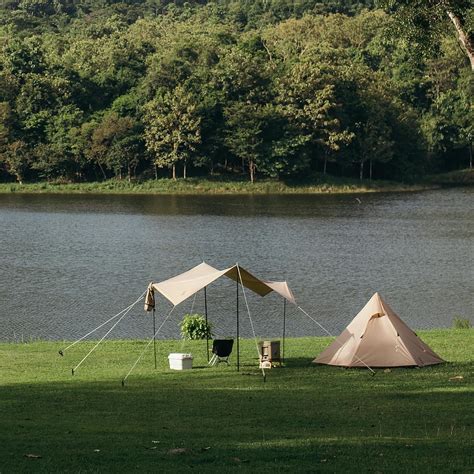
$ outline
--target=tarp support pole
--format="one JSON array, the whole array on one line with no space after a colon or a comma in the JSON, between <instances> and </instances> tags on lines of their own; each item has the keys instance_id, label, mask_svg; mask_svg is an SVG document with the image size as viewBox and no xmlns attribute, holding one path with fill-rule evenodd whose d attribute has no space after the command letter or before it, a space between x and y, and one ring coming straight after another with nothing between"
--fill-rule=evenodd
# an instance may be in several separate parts
<instances>
[{"instance_id":1,"label":"tarp support pole","mask_svg":"<svg viewBox=\"0 0 474 474\"><path fill-rule=\"evenodd\" d=\"M240 355L239 334L239 283L237 278L236 283L236 321L237 325L236 329L237 347L237 371L240 371Z\"/></svg>"},{"instance_id":2,"label":"tarp support pole","mask_svg":"<svg viewBox=\"0 0 474 474\"><path fill-rule=\"evenodd\" d=\"M154 354L154 366L156 370L157 368L157 363L156 344L156 319L155 308L153 308L153 336Z\"/></svg>"},{"instance_id":3,"label":"tarp support pole","mask_svg":"<svg viewBox=\"0 0 474 474\"><path fill-rule=\"evenodd\" d=\"M283 335L282 340L283 338L282 353L282 361L284 364L285 358L285 343L286 323L286 298L284 298L283 317Z\"/></svg>"},{"instance_id":4,"label":"tarp support pole","mask_svg":"<svg viewBox=\"0 0 474 474\"><path fill-rule=\"evenodd\" d=\"M209 364L209 335L207 330L208 326L208 316L207 297L207 287L204 287L204 296L205 312L206 332L206 338L207 356L207 360Z\"/></svg>"}]
</instances>

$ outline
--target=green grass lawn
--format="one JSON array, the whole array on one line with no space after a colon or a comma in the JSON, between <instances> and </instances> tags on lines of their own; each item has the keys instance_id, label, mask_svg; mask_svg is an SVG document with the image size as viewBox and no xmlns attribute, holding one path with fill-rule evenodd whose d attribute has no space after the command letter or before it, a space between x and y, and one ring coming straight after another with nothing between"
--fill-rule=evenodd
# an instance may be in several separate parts
<instances>
[{"instance_id":1,"label":"green grass lawn","mask_svg":"<svg viewBox=\"0 0 474 474\"><path fill-rule=\"evenodd\" d=\"M71 369L92 347L91 342L75 346L62 357L57 354L66 344L54 342L37 342L22 344L0 344L0 472L225 472L229 471L264 472L473 472L474 391L473 380L474 358L474 330L427 330L418 334L449 363L420 369L377 370L373 378L366 369L348 369L312 365L311 361L329 342L328 338L288 339L286 349L286 367L269 370L265 384L256 365L256 348L253 340L242 340L242 368L238 374L233 366L206 367L205 342L157 341L159 369L153 369L153 351L151 347L122 388L121 380L138 356L144 345L144 341L112 341L104 343L72 376ZM195 358L193 371L174 372L167 369L168 352L192 352ZM31 459L28 454L42 456Z\"/></svg>"}]
</instances>

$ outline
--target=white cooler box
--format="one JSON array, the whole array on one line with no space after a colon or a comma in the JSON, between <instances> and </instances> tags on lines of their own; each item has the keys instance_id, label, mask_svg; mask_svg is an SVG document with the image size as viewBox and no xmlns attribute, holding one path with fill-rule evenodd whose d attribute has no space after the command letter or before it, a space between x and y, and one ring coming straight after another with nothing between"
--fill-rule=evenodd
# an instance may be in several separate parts
<instances>
[{"instance_id":1,"label":"white cooler box","mask_svg":"<svg viewBox=\"0 0 474 474\"><path fill-rule=\"evenodd\" d=\"M192 354L176 353L170 353L168 357L170 369L177 370L183 370L192 369L193 358Z\"/></svg>"}]
</instances>

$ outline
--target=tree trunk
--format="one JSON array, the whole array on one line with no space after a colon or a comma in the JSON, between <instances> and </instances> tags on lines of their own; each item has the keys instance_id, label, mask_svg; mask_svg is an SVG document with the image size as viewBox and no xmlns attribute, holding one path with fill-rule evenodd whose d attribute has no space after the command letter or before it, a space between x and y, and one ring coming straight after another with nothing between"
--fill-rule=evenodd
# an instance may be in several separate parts
<instances>
[{"instance_id":1,"label":"tree trunk","mask_svg":"<svg viewBox=\"0 0 474 474\"><path fill-rule=\"evenodd\" d=\"M473 167L473 157L472 142L469 142L469 146L468 144L469 150L469 157L470 159L469 164L469 168L472 169Z\"/></svg>"},{"instance_id":2,"label":"tree trunk","mask_svg":"<svg viewBox=\"0 0 474 474\"><path fill-rule=\"evenodd\" d=\"M185 160L183 168L183 179L186 179L187 177L187 164Z\"/></svg>"},{"instance_id":3,"label":"tree trunk","mask_svg":"<svg viewBox=\"0 0 474 474\"><path fill-rule=\"evenodd\" d=\"M255 165L253 161L254 160L250 160L249 164L249 168L250 176L251 183L254 183L255 179Z\"/></svg>"},{"instance_id":4,"label":"tree trunk","mask_svg":"<svg viewBox=\"0 0 474 474\"><path fill-rule=\"evenodd\" d=\"M369 164L369 179L371 182L372 178L372 159L370 159Z\"/></svg>"},{"instance_id":5,"label":"tree trunk","mask_svg":"<svg viewBox=\"0 0 474 474\"><path fill-rule=\"evenodd\" d=\"M158 180L158 168L156 164L154 164L155 180Z\"/></svg>"},{"instance_id":6,"label":"tree trunk","mask_svg":"<svg viewBox=\"0 0 474 474\"><path fill-rule=\"evenodd\" d=\"M242 157L241 163L242 169L242 173L245 173L245 161Z\"/></svg>"},{"instance_id":7,"label":"tree trunk","mask_svg":"<svg viewBox=\"0 0 474 474\"><path fill-rule=\"evenodd\" d=\"M128 180L129 184L131 181L131 177L132 173L130 164L127 165Z\"/></svg>"},{"instance_id":8,"label":"tree trunk","mask_svg":"<svg viewBox=\"0 0 474 474\"><path fill-rule=\"evenodd\" d=\"M176 180L176 166L174 163L172 166L172 179L175 180Z\"/></svg>"},{"instance_id":9,"label":"tree trunk","mask_svg":"<svg viewBox=\"0 0 474 474\"><path fill-rule=\"evenodd\" d=\"M365 162L361 160L360 163L359 179L362 180L363 180L364 163Z\"/></svg>"},{"instance_id":10,"label":"tree trunk","mask_svg":"<svg viewBox=\"0 0 474 474\"><path fill-rule=\"evenodd\" d=\"M327 165L327 158L325 155L324 159L323 174L324 175L326 175Z\"/></svg>"},{"instance_id":11,"label":"tree trunk","mask_svg":"<svg viewBox=\"0 0 474 474\"><path fill-rule=\"evenodd\" d=\"M98 165L102 173L104 180L108 179L107 178L107 177L103 168L100 162L98 162Z\"/></svg>"},{"instance_id":12,"label":"tree trunk","mask_svg":"<svg viewBox=\"0 0 474 474\"><path fill-rule=\"evenodd\" d=\"M448 10L447 13L449 17L454 25L458 34L458 39L467 55L469 59L472 71L474 72L474 46L468 34L464 31L462 23L460 18L455 14L451 11Z\"/></svg>"}]
</instances>

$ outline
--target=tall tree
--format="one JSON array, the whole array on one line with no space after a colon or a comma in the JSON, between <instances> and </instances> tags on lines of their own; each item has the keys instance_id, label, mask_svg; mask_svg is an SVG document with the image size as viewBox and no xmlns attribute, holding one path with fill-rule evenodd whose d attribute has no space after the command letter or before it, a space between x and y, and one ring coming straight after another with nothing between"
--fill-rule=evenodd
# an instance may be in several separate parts
<instances>
[{"instance_id":1,"label":"tall tree","mask_svg":"<svg viewBox=\"0 0 474 474\"><path fill-rule=\"evenodd\" d=\"M423 130L430 149L433 153L442 154L454 150L463 151L469 159L461 161L469 164L469 168L473 169L473 150L472 150L474 139L474 109L472 105L472 96L465 93L467 92L460 87L459 88L442 93L434 102L429 112L424 116L423 123Z\"/></svg>"},{"instance_id":2,"label":"tall tree","mask_svg":"<svg viewBox=\"0 0 474 474\"><path fill-rule=\"evenodd\" d=\"M262 153L262 133L264 125L264 118L262 109L259 105L246 102L237 101L227 106L224 112L226 118L227 132L225 142L228 147L233 154L242 160L243 167L248 167L249 177L251 182L255 182L257 169Z\"/></svg>"},{"instance_id":3,"label":"tall tree","mask_svg":"<svg viewBox=\"0 0 474 474\"><path fill-rule=\"evenodd\" d=\"M435 38L443 27L442 25L447 21L451 22L457 34L458 39L470 62L472 71L474 72L474 26L473 22L474 12L474 8L471 0L380 0L380 4L385 7L391 12L395 13L398 20L403 29L409 36L412 39L422 43L424 47L430 47L430 42L436 41Z\"/></svg>"},{"instance_id":4,"label":"tall tree","mask_svg":"<svg viewBox=\"0 0 474 474\"><path fill-rule=\"evenodd\" d=\"M130 180L134 170L138 164L141 151L140 144L139 127L132 117L122 117L113 111L106 114L99 123L95 126L88 127L85 132L89 131L90 135L90 141L86 150L87 158L97 164L101 171L104 178L108 177L105 170L111 170L115 175L122 179L122 170L126 168L128 179Z\"/></svg>"},{"instance_id":5,"label":"tall tree","mask_svg":"<svg viewBox=\"0 0 474 474\"><path fill-rule=\"evenodd\" d=\"M183 177L187 178L187 167L197 146L201 140L200 126L201 120L194 98L183 86L179 85L170 92L159 93L155 99L146 104L144 117L146 147L154 156L154 163L158 168L168 167L172 169L172 177L176 180L176 163L183 163Z\"/></svg>"},{"instance_id":6,"label":"tall tree","mask_svg":"<svg viewBox=\"0 0 474 474\"><path fill-rule=\"evenodd\" d=\"M16 140L9 144L3 155L4 157L4 161L8 173L14 176L19 184L23 184L25 176L29 169L31 152L24 141Z\"/></svg>"},{"instance_id":7,"label":"tall tree","mask_svg":"<svg viewBox=\"0 0 474 474\"><path fill-rule=\"evenodd\" d=\"M350 143L353 137L353 133L343 127L338 116L339 105L337 100L334 82L338 75L333 66L315 57L307 57L291 67L289 71L277 82L278 100L284 114L292 124L296 125L296 132L299 136L301 143L312 148L313 153L320 156L323 163L323 171L326 175L327 162L342 147Z\"/></svg>"}]
</instances>

